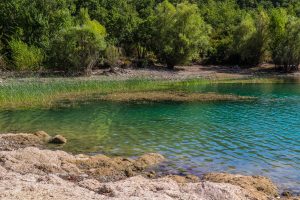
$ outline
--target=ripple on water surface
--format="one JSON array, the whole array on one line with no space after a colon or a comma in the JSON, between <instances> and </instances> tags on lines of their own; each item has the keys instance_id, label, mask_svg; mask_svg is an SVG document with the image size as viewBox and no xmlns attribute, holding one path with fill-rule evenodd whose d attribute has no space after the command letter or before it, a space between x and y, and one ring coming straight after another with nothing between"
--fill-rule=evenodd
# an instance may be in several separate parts
<instances>
[{"instance_id":1,"label":"ripple on water surface","mask_svg":"<svg viewBox=\"0 0 300 200\"><path fill-rule=\"evenodd\" d=\"M114 155L134 156L147 152L159 152L169 158L169 162L162 167L166 170L176 173L189 173L200 174L210 171L224 171L232 173L255 174L269 176L283 188L288 188L300 193L300 88L298 84L218 84L198 87L198 91L226 93L255 96L259 98L258 101L252 102L187 103L162 103L146 104L110 103L96 102L68 108L0 111L0 125L2 132L30 132L43 129L51 134L62 134L68 138L69 142L63 149L74 152L99 152ZM197 91L197 87L193 87L188 89Z\"/></svg>"}]
</instances>

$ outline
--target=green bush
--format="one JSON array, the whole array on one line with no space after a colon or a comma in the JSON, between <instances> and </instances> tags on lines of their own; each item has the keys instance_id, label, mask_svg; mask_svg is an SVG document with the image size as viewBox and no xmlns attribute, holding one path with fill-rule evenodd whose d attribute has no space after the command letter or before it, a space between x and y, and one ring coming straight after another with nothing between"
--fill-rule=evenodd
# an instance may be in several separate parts
<instances>
[{"instance_id":1,"label":"green bush","mask_svg":"<svg viewBox=\"0 0 300 200\"><path fill-rule=\"evenodd\" d=\"M137 66L144 67L157 63L165 64L172 68L176 64L187 64L193 61L205 61L210 64L229 64L252 65L267 61L272 61L277 65L287 70L297 68L298 52L298 20L300 20L300 0L195 0L191 1L181 0L78 0L0 0L0 40L3 44L3 49L0 53L0 68L6 68L12 66L19 70L37 70L43 60L43 66L51 70L82 72L89 74L100 58L105 58L113 67L118 59L114 48L106 48L106 43L120 47L124 56L133 61ZM87 15L87 8L92 19ZM11 41L13 37L20 40Z\"/></svg>"},{"instance_id":2,"label":"green bush","mask_svg":"<svg viewBox=\"0 0 300 200\"><path fill-rule=\"evenodd\" d=\"M300 62L300 19L296 17L287 14L286 10L281 8L277 9L273 9L271 13L271 17L270 30L272 33L271 50L273 62L280 68L282 68L287 72L291 70L298 69Z\"/></svg>"},{"instance_id":3,"label":"green bush","mask_svg":"<svg viewBox=\"0 0 300 200\"><path fill-rule=\"evenodd\" d=\"M96 20L102 24L106 28L109 33L107 40L113 43L118 46L124 45L121 47L125 48L129 46L133 43L133 39L135 31L136 31L141 20L135 8L136 1L120 0L77 0L77 4L78 8L88 8L91 18Z\"/></svg>"},{"instance_id":4,"label":"green bush","mask_svg":"<svg viewBox=\"0 0 300 200\"><path fill-rule=\"evenodd\" d=\"M118 63L122 54L120 48L110 45L106 48L105 53L105 59L107 63L108 63L111 68L112 69L113 69L118 66Z\"/></svg>"},{"instance_id":5,"label":"green bush","mask_svg":"<svg viewBox=\"0 0 300 200\"><path fill-rule=\"evenodd\" d=\"M200 12L204 18L205 22L211 26L213 30L210 35L211 47L209 51L208 58L208 62L214 64L226 64L230 63L231 64L236 62L235 58L232 54L231 48L233 44L234 40L234 33L236 26L238 26L244 13L244 11L240 9L236 1L237 0L204 0L205 3L198 3Z\"/></svg>"},{"instance_id":6,"label":"green bush","mask_svg":"<svg viewBox=\"0 0 300 200\"><path fill-rule=\"evenodd\" d=\"M52 39L56 36L58 32L66 27L71 26L73 22L72 18L72 14L74 11L74 0L4 0L0 0L0 35L2 35L2 41L6 42L12 38L20 38L24 42L29 45L33 45L37 46L45 51L48 49Z\"/></svg>"},{"instance_id":7,"label":"green bush","mask_svg":"<svg viewBox=\"0 0 300 200\"><path fill-rule=\"evenodd\" d=\"M106 35L106 30L99 22L90 19L86 9L82 9L79 21L80 25L75 26L61 32L60 36L56 38L52 46L51 54L52 60L51 62L56 68L70 72L83 72L87 75L90 74L93 67L97 62L99 58L100 54L106 47L106 43L105 39Z\"/></svg>"},{"instance_id":8,"label":"green bush","mask_svg":"<svg viewBox=\"0 0 300 200\"><path fill-rule=\"evenodd\" d=\"M240 24L236 28L234 36L233 51L235 55L238 55L241 64L252 65L256 65L261 63L267 60L268 51L270 38L269 29L269 22L270 22L268 14L261 8L258 12L253 15L247 14L243 18Z\"/></svg>"},{"instance_id":9,"label":"green bush","mask_svg":"<svg viewBox=\"0 0 300 200\"><path fill-rule=\"evenodd\" d=\"M181 3L174 6L166 0L162 3L158 5L156 12L155 27L155 36L153 39L154 48L153 49L156 54L158 58L162 63L166 63L169 68L173 68L176 64L184 64L189 62L194 59L198 59L200 54L205 52L209 46L209 36L210 28L203 20L199 14L197 5L188 3Z\"/></svg>"},{"instance_id":10,"label":"green bush","mask_svg":"<svg viewBox=\"0 0 300 200\"><path fill-rule=\"evenodd\" d=\"M29 46L25 43L20 40L14 39L9 42L9 46L11 50L12 54L12 59L14 66L16 70L24 71L31 70L36 70L40 69L44 56L42 51L38 48L34 46Z\"/></svg>"}]
</instances>

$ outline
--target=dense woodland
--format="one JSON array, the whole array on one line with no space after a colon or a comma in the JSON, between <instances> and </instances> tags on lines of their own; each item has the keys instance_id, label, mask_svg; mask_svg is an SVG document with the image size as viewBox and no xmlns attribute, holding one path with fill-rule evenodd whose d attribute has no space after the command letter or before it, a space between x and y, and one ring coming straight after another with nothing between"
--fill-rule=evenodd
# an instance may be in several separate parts
<instances>
[{"instance_id":1,"label":"dense woodland","mask_svg":"<svg viewBox=\"0 0 300 200\"><path fill-rule=\"evenodd\" d=\"M138 67L145 67L155 64L161 64L172 68L176 65L196 63L253 66L266 62L275 64L278 68L288 71L297 69L300 62L300 0L192 0L188 1L172 0L168 1L152 0L0 0L0 66L2 70L23 71L37 71L44 70L53 71L76 72L89 74L94 67L107 66L114 67L130 65Z\"/></svg>"}]
</instances>

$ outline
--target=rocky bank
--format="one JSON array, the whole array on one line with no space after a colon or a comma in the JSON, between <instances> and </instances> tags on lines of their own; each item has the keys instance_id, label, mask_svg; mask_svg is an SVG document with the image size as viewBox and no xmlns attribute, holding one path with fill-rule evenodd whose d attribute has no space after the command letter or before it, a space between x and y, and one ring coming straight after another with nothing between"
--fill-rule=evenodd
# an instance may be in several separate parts
<instances>
[{"instance_id":1,"label":"rocky bank","mask_svg":"<svg viewBox=\"0 0 300 200\"><path fill-rule=\"evenodd\" d=\"M103 199L180 199L215 200L266 200L279 198L277 187L267 178L258 176L247 176L218 173L213 173L205 175L202 179L192 176L184 177L173 175L157 178L154 173L145 172L146 169L163 161L164 157L155 153L146 154L135 159L116 157L111 158L104 155L89 156L85 155L72 155L63 151L54 151L45 149L45 144L52 141L54 139L44 132L38 132L34 134L4 134L0 135L0 199L8 200L29 199L41 200L56 199L76 200Z\"/></svg>"}]
</instances>

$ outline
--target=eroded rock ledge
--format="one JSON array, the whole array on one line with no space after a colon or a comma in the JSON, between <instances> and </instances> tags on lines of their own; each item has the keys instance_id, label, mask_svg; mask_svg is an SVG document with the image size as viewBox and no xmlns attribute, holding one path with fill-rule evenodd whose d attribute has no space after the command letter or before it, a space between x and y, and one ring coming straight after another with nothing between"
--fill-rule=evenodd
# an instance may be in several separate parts
<instances>
[{"instance_id":1,"label":"eroded rock ledge","mask_svg":"<svg viewBox=\"0 0 300 200\"><path fill-rule=\"evenodd\" d=\"M278 191L275 185L268 179L264 177L234 175L218 173L207 174L202 181L192 176L182 177L173 175L161 178L157 178L149 179L142 173L147 167L158 164L164 160L163 156L154 153L150 154L146 154L136 159L130 159L118 157L112 158L102 155L93 156L81 155L72 155L63 151L54 151L45 149L41 149L36 147L44 144L52 137L40 132L35 134L8 134L0 136L0 142L1 146L0 155L0 199L12 200L19 199L68 199L72 200L107 199L186 199L209 200L263 200L276 199L278 195Z\"/></svg>"},{"instance_id":2,"label":"eroded rock ledge","mask_svg":"<svg viewBox=\"0 0 300 200\"><path fill-rule=\"evenodd\" d=\"M67 142L67 141L63 136L57 135L53 137L52 137L45 132L43 131L36 131L38 132L32 134L22 133L15 134L13 133L4 134L0 134L0 151L7 151L14 150L31 146L32 147L41 147L39 148L45 147L45 144L50 143L63 144Z\"/></svg>"}]
</instances>

